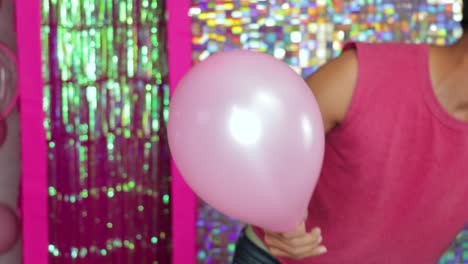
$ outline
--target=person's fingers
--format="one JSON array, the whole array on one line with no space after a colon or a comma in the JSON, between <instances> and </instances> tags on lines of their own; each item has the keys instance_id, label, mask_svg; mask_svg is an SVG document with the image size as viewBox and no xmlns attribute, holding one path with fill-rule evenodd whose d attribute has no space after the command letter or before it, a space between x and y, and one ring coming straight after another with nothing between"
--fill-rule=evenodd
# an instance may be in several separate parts
<instances>
[{"instance_id":1,"label":"person's fingers","mask_svg":"<svg viewBox=\"0 0 468 264\"><path fill-rule=\"evenodd\" d=\"M291 257L295 259L302 259L304 258L318 256L326 253L327 252L327 248L324 246L310 246L305 248L296 250L292 256Z\"/></svg>"},{"instance_id":2,"label":"person's fingers","mask_svg":"<svg viewBox=\"0 0 468 264\"><path fill-rule=\"evenodd\" d=\"M304 235L292 238L286 239L284 237L275 235L265 234L265 241L268 247L278 249L287 253L296 255L298 254L302 254L303 250L301 249L306 248L315 247L319 245L322 239L320 235L317 236L316 233L306 233Z\"/></svg>"},{"instance_id":3,"label":"person's fingers","mask_svg":"<svg viewBox=\"0 0 468 264\"><path fill-rule=\"evenodd\" d=\"M289 253L286 252L280 249L274 247L269 249L271 255L275 257L288 257L290 256Z\"/></svg>"},{"instance_id":4,"label":"person's fingers","mask_svg":"<svg viewBox=\"0 0 468 264\"><path fill-rule=\"evenodd\" d=\"M317 227L313 229L312 230L310 233L307 233L305 229L305 226L301 226L300 229L296 230L292 231L294 232L285 233L281 234L281 237L288 241L291 240L301 237L305 235L309 235L318 240L319 237L321 237L321 229Z\"/></svg>"},{"instance_id":5,"label":"person's fingers","mask_svg":"<svg viewBox=\"0 0 468 264\"><path fill-rule=\"evenodd\" d=\"M293 230L288 232L280 233L281 236L287 239L290 239L302 236L306 233L306 229L305 224L303 221L300 225Z\"/></svg>"},{"instance_id":6,"label":"person's fingers","mask_svg":"<svg viewBox=\"0 0 468 264\"><path fill-rule=\"evenodd\" d=\"M324 246L322 245L323 246L316 247L312 252L310 256L317 256L327 253L328 249Z\"/></svg>"},{"instance_id":7,"label":"person's fingers","mask_svg":"<svg viewBox=\"0 0 468 264\"><path fill-rule=\"evenodd\" d=\"M315 229L314 227L310 233L309 233L313 239L313 240L317 240L322 239L322 236L321 229L317 227ZM321 242L320 240L319 244Z\"/></svg>"},{"instance_id":8,"label":"person's fingers","mask_svg":"<svg viewBox=\"0 0 468 264\"><path fill-rule=\"evenodd\" d=\"M327 248L326 247L322 245L323 246L309 246L295 249L289 252L274 247L270 249L270 252L273 256L278 257L285 257L295 259L301 259L309 257L319 256L326 253L327 252Z\"/></svg>"}]
</instances>

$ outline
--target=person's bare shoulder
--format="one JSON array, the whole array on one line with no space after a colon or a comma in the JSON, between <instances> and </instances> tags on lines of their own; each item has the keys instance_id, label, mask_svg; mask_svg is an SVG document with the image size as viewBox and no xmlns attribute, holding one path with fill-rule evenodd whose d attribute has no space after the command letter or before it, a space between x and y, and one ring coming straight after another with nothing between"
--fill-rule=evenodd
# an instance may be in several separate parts
<instances>
[{"instance_id":1,"label":"person's bare shoulder","mask_svg":"<svg viewBox=\"0 0 468 264\"><path fill-rule=\"evenodd\" d=\"M353 49L345 52L338 57L328 62L313 74L308 77L306 81L316 98L320 108L326 133L343 121L349 108L358 76L358 65L356 53Z\"/></svg>"}]
</instances>

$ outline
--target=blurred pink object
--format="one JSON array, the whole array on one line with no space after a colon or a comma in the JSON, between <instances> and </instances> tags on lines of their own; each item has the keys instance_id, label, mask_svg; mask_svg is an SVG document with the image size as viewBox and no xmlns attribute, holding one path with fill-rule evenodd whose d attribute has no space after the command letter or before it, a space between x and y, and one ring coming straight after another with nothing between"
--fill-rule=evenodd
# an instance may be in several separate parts
<instances>
[{"instance_id":1,"label":"blurred pink object","mask_svg":"<svg viewBox=\"0 0 468 264\"><path fill-rule=\"evenodd\" d=\"M5 120L0 117L0 147L2 146L6 139L7 133L7 125L6 120Z\"/></svg>"},{"instance_id":2,"label":"blurred pink object","mask_svg":"<svg viewBox=\"0 0 468 264\"><path fill-rule=\"evenodd\" d=\"M10 250L16 242L19 236L19 224L17 216L13 210L4 204L0 203L0 255Z\"/></svg>"},{"instance_id":3,"label":"blurred pink object","mask_svg":"<svg viewBox=\"0 0 468 264\"><path fill-rule=\"evenodd\" d=\"M250 51L231 51L216 54L198 64L183 78L172 97L168 127L169 139L172 154L176 164L187 183L199 197L221 212L242 221L274 231L286 231L298 225L302 220L320 173L324 150L324 134L322 120L316 100L304 80L286 64L266 54Z\"/></svg>"},{"instance_id":4,"label":"blurred pink object","mask_svg":"<svg viewBox=\"0 0 468 264\"><path fill-rule=\"evenodd\" d=\"M17 83L16 58L12 51L5 46L0 43L0 118L6 118L16 105L17 101L18 94Z\"/></svg>"}]
</instances>

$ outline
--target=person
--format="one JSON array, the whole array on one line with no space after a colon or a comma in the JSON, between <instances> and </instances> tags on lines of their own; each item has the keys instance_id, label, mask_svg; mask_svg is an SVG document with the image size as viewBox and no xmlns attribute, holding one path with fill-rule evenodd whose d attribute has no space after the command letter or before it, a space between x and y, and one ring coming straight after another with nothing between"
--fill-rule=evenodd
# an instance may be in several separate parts
<instances>
[{"instance_id":1,"label":"person","mask_svg":"<svg viewBox=\"0 0 468 264\"><path fill-rule=\"evenodd\" d=\"M322 172L308 209L305 220L298 228L286 233L277 233L255 227L247 226L238 241L233 260L233 264L355 264L421 264L436 263L468 221L468 111L468 0L464 0L462 26L465 33L455 44L443 47L432 46L424 44L399 44L395 43L377 44L351 43L346 45L342 54L322 67L306 79L319 104L326 132L326 148Z\"/></svg>"}]
</instances>

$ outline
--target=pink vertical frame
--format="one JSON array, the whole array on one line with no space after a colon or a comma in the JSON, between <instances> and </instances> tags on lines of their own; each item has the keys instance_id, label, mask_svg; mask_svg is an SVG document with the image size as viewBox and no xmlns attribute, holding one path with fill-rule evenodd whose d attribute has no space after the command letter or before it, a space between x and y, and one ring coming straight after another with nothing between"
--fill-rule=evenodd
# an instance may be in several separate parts
<instances>
[{"instance_id":1,"label":"pink vertical frame","mask_svg":"<svg viewBox=\"0 0 468 264\"><path fill-rule=\"evenodd\" d=\"M48 201L47 190L47 153L44 123L42 66L41 45L41 0L16 0L16 22L18 61L18 85L20 102L21 143L22 149L21 210L23 234L23 264L48 264L48 210L47 205Z\"/></svg>"},{"instance_id":2,"label":"pink vertical frame","mask_svg":"<svg viewBox=\"0 0 468 264\"><path fill-rule=\"evenodd\" d=\"M172 162L172 180L171 184L172 192L172 241L173 245L172 256L172 264L194 264L196 260L196 197L183 180L173 161ZM189 16L190 0L168 0L167 4L168 20L167 24L169 80L170 89L172 93L183 76L192 66L191 31L191 20Z\"/></svg>"}]
</instances>

